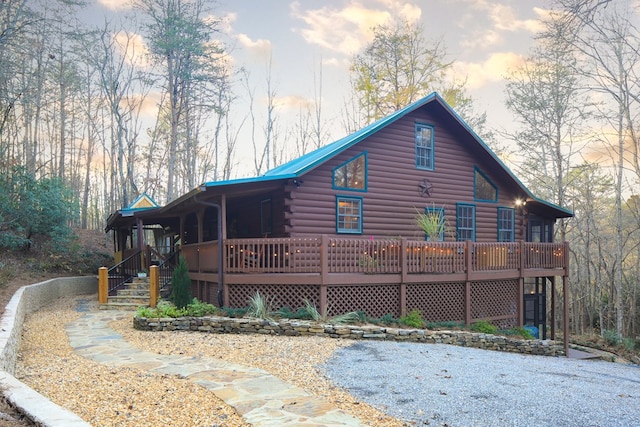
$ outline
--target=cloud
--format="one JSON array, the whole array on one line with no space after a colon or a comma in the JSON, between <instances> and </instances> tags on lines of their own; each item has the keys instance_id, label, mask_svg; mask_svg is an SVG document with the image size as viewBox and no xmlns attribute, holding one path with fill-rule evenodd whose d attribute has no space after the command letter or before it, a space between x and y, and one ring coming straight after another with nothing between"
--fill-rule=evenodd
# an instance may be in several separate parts
<instances>
[{"instance_id":1,"label":"cloud","mask_svg":"<svg viewBox=\"0 0 640 427\"><path fill-rule=\"evenodd\" d=\"M252 40L248 35L241 33L236 36L236 38L243 47L247 50L253 54L257 56L268 56L271 52L272 46L270 40L262 39Z\"/></svg>"},{"instance_id":2,"label":"cloud","mask_svg":"<svg viewBox=\"0 0 640 427\"><path fill-rule=\"evenodd\" d=\"M114 35L114 39L119 50L120 54L124 55L128 62L134 66L147 67L149 64L148 58L149 50L142 36L138 34L124 31L119 31Z\"/></svg>"},{"instance_id":3,"label":"cloud","mask_svg":"<svg viewBox=\"0 0 640 427\"><path fill-rule=\"evenodd\" d=\"M157 91L151 91L144 99L140 99L139 95L135 96L136 100L139 104L139 107L141 116L154 119L156 118L159 106L162 101L162 93Z\"/></svg>"},{"instance_id":4,"label":"cloud","mask_svg":"<svg viewBox=\"0 0 640 427\"><path fill-rule=\"evenodd\" d=\"M232 26L237 20L237 13L233 12L229 12L220 18L219 23L220 27L220 31L226 34L231 34L233 30Z\"/></svg>"},{"instance_id":5,"label":"cloud","mask_svg":"<svg viewBox=\"0 0 640 427\"><path fill-rule=\"evenodd\" d=\"M345 6L340 8L329 6L325 6L315 9L303 9L300 1L294 1L290 7L292 17L301 20L305 25L304 27L294 28L293 31L300 34L307 43L320 46L329 50L351 56L360 50L372 40L372 28L379 25L388 24L397 16L403 16L411 22L419 20L421 15L421 8L409 1L395 0L379 0L372 5L368 2L366 6L358 1L351 1Z\"/></svg>"},{"instance_id":6,"label":"cloud","mask_svg":"<svg viewBox=\"0 0 640 427\"><path fill-rule=\"evenodd\" d=\"M484 62L476 63L464 62L458 61L453 64L454 75L466 77L466 87L470 89L476 89L490 83L503 81L509 70L522 65L526 59L522 55L511 52L499 52L491 55Z\"/></svg>"},{"instance_id":7,"label":"cloud","mask_svg":"<svg viewBox=\"0 0 640 427\"><path fill-rule=\"evenodd\" d=\"M277 97L274 102L279 107L285 109L291 110L295 112L299 111L301 108L304 109L308 108L313 105L313 101L301 96L291 95L289 96Z\"/></svg>"},{"instance_id":8,"label":"cloud","mask_svg":"<svg viewBox=\"0 0 640 427\"><path fill-rule=\"evenodd\" d=\"M480 29L471 32L471 36L460 43L463 47L471 49L483 47L483 48L500 45L505 42L505 38L508 33L524 32L530 34L534 34L543 30L543 24L540 19L548 16L548 11L544 9L535 7L532 9L537 18L533 19L520 19L516 10L511 6L493 1L483 0L462 0L467 4L466 9L467 11L459 22L459 26L467 27L474 25Z\"/></svg>"},{"instance_id":9,"label":"cloud","mask_svg":"<svg viewBox=\"0 0 640 427\"><path fill-rule=\"evenodd\" d=\"M131 0L98 0L98 4L103 6L110 10L115 11L120 11L130 9L133 7Z\"/></svg>"}]
</instances>

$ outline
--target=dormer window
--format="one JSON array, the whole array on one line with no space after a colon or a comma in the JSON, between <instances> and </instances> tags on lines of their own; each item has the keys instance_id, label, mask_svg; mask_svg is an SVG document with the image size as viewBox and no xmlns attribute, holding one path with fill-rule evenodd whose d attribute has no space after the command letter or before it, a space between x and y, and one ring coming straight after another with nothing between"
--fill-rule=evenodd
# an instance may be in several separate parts
<instances>
[{"instance_id":1,"label":"dormer window","mask_svg":"<svg viewBox=\"0 0 640 427\"><path fill-rule=\"evenodd\" d=\"M415 153L416 169L434 170L434 132L432 126L423 124L415 124Z\"/></svg>"},{"instance_id":2,"label":"dormer window","mask_svg":"<svg viewBox=\"0 0 640 427\"><path fill-rule=\"evenodd\" d=\"M366 191L366 153L362 153L334 169L333 174L333 188L338 189L342 189L362 191Z\"/></svg>"}]
</instances>

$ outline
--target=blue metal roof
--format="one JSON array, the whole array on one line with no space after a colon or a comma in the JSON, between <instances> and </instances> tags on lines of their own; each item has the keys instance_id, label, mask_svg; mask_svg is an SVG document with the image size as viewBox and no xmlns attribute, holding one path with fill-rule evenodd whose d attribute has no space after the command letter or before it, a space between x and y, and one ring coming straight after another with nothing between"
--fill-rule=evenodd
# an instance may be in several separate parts
<instances>
[{"instance_id":1,"label":"blue metal roof","mask_svg":"<svg viewBox=\"0 0 640 427\"><path fill-rule=\"evenodd\" d=\"M499 165L531 199L572 216L573 212L537 197L528 189L454 110L448 104L438 93L434 92L429 95L389 115L374 122L358 131L320 148L272 169L267 172L263 176L222 181L215 181L203 183L204 187L216 187L247 183L256 183L276 180L296 178L306 173L385 127L415 110L431 102L437 102L451 114L455 119Z\"/></svg>"},{"instance_id":2,"label":"blue metal roof","mask_svg":"<svg viewBox=\"0 0 640 427\"><path fill-rule=\"evenodd\" d=\"M387 116L376 121L354 133L282 165L266 172L264 176L270 176L284 174L293 174L298 176L318 166L334 156L356 144L362 140L420 107L436 99L442 100L435 92Z\"/></svg>"}]
</instances>

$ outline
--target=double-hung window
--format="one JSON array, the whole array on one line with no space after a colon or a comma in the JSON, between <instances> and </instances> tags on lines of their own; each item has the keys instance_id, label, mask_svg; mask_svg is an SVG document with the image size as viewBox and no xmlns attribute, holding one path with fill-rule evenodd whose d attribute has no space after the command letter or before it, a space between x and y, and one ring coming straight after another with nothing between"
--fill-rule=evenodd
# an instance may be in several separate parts
<instances>
[{"instance_id":1,"label":"double-hung window","mask_svg":"<svg viewBox=\"0 0 640 427\"><path fill-rule=\"evenodd\" d=\"M362 198L356 197L352 197L336 196L336 227L337 233L354 234L362 234Z\"/></svg>"},{"instance_id":2,"label":"double-hung window","mask_svg":"<svg viewBox=\"0 0 640 427\"><path fill-rule=\"evenodd\" d=\"M513 208L500 207L498 210L498 220L497 224L498 232L498 242L511 242L515 241L515 211Z\"/></svg>"},{"instance_id":3,"label":"double-hung window","mask_svg":"<svg viewBox=\"0 0 640 427\"><path fill-rule=\"evenodd\" d=\"M456 206L456 236L458 241L464 241L468 240L475 241L476 221L476 205L458 203Z\"/></svg>"},{"instance_id":4,"label":"double-hung window","mask_svg":"<svg viewBox=\"0 0 640 427\"><path fill-rule=\"evenodd\" d=\"M432 126L421 124L415 124L415 156L416 168L420 169L433 170L434 168L434 130Z\"/></svg>"}]
</instances>

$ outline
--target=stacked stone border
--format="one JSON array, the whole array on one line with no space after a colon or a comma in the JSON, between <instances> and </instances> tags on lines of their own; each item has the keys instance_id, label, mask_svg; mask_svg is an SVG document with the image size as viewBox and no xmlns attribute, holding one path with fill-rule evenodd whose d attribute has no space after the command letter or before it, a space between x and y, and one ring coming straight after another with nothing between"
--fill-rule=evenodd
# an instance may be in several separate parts
<instances>
[{"instance_id":1,"label":"stacked stone border","mask_svg":"<svg viewBox=\"0 0 640 427\"><path fill-rule=\"evenodd\" d=\"M0 321L0 388L6 399L23 414L37 425L49 427L90 427L90 425L75 414L55 404L14 377L16 360L22 335L22 327L26 317L30 314L53 302L62 296L93 294L97 293L98 283L96 277L75 277L71 278L56 278L35 284L22 287L15 293L7 305Z\"/></svg>"},{"instance_id":2,"label":"stacked stone border","mask_svg":"<svg viewBox=\"0 0 640 427\"><path fill-rule=\"evenodd\" d=\"M363 340L385 340L390 341L456 345L490 350L557 357L565 355L563 343L550 340L528 340L512 338L496 335L464 331L450 331L394 328L371 325L339 325L297 320L286 320L272 321L248 318L233 318L212 316L208 317L152 318L133 317L133 325L135 329L146 331L193 331L206 333L231 334L241 334L248 333L266 335L299 336L311 336L342 339Z\"/></svg>"}]
</instances>

